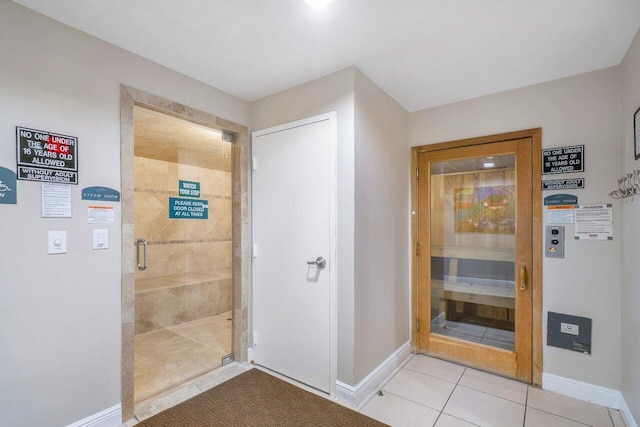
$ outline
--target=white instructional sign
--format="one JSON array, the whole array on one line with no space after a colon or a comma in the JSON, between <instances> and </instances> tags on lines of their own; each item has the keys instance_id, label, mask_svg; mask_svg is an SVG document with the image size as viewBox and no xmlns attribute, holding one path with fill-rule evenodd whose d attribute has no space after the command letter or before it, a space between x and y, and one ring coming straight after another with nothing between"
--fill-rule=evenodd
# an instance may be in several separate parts
<instances>
[{"instance_id":1,"label":"white instructional sign","mask_svg":"<svg viewBox=\"0 0 640 427\"><path fill-rule=\"evenodd\" d=\"M609 240L613 240L613 209L611 204L602 204L598 205L578 205L575 209L575 239Z\"/></svg>"},{"instance_id":2,"label":"white instructional sign","mask_svg":"<svg viewBox=\"0 0 640 427\"><path fill-rule=\"evenodd\" d=\"M42 217L72 218L72 203L71 186L66 184L62 184L43 182L42 184Z\"/></svg>"}]
</instances>

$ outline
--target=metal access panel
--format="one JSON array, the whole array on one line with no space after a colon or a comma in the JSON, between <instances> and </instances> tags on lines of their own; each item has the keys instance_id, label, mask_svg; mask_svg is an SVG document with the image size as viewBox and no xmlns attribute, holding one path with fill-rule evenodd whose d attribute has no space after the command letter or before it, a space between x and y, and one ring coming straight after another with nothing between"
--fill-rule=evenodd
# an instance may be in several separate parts
<instances>
[{"instance_id":1,"label":"metal access panel","mask_svg":"<svg viewBox=\"0 0 640 427\"><path fill-rule=\"evenodd\" d=\"M564 258L565 228L564 226L547 226L546 229L545 252L545 256L549 258Z\"/></svg>"},{"instance_id":2,"label":"metal access panel","mask_svg":"<svg viewBox=\"0 0 640 427\"><path fill-rule=\"evenodd\" d=\"M592 319L552 312L548 312L547 333L547 345L553 346L580 352L587 354L591 354Z\"/></svg>"}]
</instances>

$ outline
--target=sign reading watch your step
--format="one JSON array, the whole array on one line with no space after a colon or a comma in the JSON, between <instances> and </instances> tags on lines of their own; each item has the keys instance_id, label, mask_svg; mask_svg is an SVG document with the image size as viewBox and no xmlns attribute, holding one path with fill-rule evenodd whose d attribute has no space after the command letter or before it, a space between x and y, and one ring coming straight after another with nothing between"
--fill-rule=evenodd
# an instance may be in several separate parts
<instances>
[{"instance_id":1,"label":"sign reading watch your step","mask_svg":"<svg viewBox=\"0 0 640 427\"><path fill-rule=\"evenodd\" d=\"M67 184L78 184L78 170L77 153L78 139L75 137L57 134L28 128L16 127L17 167L17 179L24 180L40 181Z\"/></svg>"},{"instance_id":2,"label":"sign reading watch your step","mask_svg":"<svg viewBox=\"0 0 640 427\"><path fill-rule=\"evenodd\" d=\"M562 147L542 150L542 174L556 174L580 172L584 172L584 145L578 145L574 146Z\"/></svg>"}]
</instances>

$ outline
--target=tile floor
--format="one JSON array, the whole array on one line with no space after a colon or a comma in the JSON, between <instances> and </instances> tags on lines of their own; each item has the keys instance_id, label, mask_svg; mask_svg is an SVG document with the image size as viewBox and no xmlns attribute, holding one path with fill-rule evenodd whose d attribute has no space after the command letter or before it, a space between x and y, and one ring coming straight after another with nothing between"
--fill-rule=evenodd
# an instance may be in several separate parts
<instances>
[{"instance_id":1,"label":"tile floor","mask_svg":"<svg viewBox=\"0 0 640 427\"><path fill-rule=\"evenodd\" d=\"M395 427L410 426L460 427L469 426L504 427L514 426L523 427L624 427L622 416L618 411L537 389L522 383L422 355L413 355L404 366L384 381L381 388L382 395L376 393L360 407L360 412Z\"/></svg>"},{"instance_id":2,"label":"tile floor","mask_svg":"<svg viewBox=\"0 0 640 427\"><path fill-rule=\"evenodd\" d=\"M214 316L200 319L135 336L134 345L134 400L139 402L179 384L203 374L221 365L221 360L223 356L231 352L231 340L232 332L231 311Z\"/></svg>"}]
</instances>

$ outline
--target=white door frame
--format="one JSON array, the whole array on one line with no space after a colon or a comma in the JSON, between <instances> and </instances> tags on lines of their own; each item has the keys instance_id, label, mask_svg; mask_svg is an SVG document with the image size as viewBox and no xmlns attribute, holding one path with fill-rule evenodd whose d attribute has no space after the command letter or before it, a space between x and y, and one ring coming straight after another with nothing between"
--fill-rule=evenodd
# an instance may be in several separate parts
<instances>
[{"instance_id":1,"label":"white door frame","mask_svg":"<svg viewBox=\"0 0 640 427\"><path fill-rule=\"evenodd\" d=\"M333 111L280 125L252 132L252 143L258 137L327 120L330 124L330 211L329 215L330 231L329 241L330 251L329 255L330 275L329 279L330 287L330 310L329 314L330 322L330 395L334 397L336 389L337 367L337 270L338 266L337 259L337 163L336 155L337 151L337 113ZM251 268L251 286L253 291L253 262ZM253 305L253 296L250 301ZM252 235L252 248L253 246L253 233Z\"/></svg>"}]
</instances>

